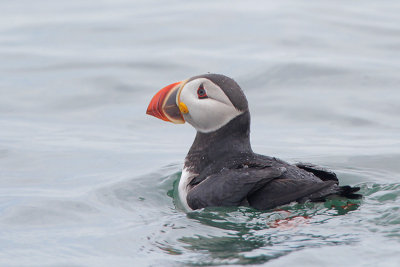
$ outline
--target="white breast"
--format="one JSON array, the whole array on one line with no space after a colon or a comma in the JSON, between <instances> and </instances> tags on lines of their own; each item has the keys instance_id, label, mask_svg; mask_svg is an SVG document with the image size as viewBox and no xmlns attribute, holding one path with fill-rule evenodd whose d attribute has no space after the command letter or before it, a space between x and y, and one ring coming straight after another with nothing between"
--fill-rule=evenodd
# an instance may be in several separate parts
<instances>
[{"instance_id":1,"label":"white breast","mask_svg":"<svg viewBox=\"0 0 400 267\"><path fill-rule=\"evenodd\" d=\"M188 185L193 178L196 174L189 172L190 171L186 168L185 167L182 171L182 173L179 184L178 188L179 196L180 200L184 207L187 211L191 211L192 210L189 206L187 202Z\"/></svg>"}]
</instances>

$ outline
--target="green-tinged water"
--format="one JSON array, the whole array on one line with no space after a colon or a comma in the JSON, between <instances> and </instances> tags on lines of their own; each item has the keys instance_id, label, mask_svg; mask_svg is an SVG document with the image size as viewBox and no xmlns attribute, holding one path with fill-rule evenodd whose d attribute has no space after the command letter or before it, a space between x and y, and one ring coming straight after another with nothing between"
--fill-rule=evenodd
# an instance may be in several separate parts
<instances>
[{"instance_id":1,"label":"green-tinged water","mask_svg":"<svg viewBox=\"0 0 400 267\"><path fill-rule=\"evenodd\" d=\"M177 192L177 184L179 180L180 172L167 176L158 184L157 188L169 189L168 196L159 193L165 199L161 203L170 202L163 211L170 215L157 223L158 229L148 236L148 242L153 245L143 251L150 258L156 258L154 254L164 253L173 256L177 263L192 265L247 264L260 264L296 252L301 255L301 251L314 248L342 246L347 249L356 250L375 242L386 240L391 243L392 250L380 252L378 248L375 253L389 255L397 260L397 251L393 248L398 248L400 239L400 183L390 184L358 183L361 188L361 193L365 196L363 200L349 200L333 198L324 203L312 203L298 204L294 203L269 211L260 211L247 207L217 208L209 208L185 214L181 212ZM394 264L390 258L382 259L371 259L366 255L360 258L356 252L351 263L360 266L371 264ZM327 264L336 262L335 255L328 254L324 260ZM152 186L158 182L149 182ZM154 246L160 249L154 251Z\"/></svg>"},{"instance_id":2,"label":"green-tinged water","mask_svg":"<svg viewBox=\"0 0 400 267\"><path fill-rule=\"evenodd\" d=\"M0 266L176 266L199 265L332 266L399 266L400 255L400 2L396 1L279 1L156 1L148 0L54 1L2 0L0 7ZM146 115L145 111L152 96L165 85L207 72L221 73L234 78L242 87L248 99L251 115L251 141L254 152L280 158L289 162L311 162L335 171L342 185L360 186L364 197L358 201L331 199L325 203L290 204L270 211L258 211L247 207L211 208L185 213L177 197L177 188L184 158L195 136L190 125L173 125Z\"/></svg>"}]
</instances>

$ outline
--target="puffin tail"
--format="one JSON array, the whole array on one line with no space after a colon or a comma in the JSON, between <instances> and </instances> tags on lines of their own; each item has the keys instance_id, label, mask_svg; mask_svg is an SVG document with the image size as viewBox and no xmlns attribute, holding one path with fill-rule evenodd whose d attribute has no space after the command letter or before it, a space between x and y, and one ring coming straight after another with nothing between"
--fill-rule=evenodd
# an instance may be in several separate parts
<instances>
[{"instance_id":1,"label":"puffin tail","mask_svg":"<svg viewBox=\"0 0 400 267\"><path fill-rule=\"evenodd\" d=\"M347 185L345 186L340 186L339 189L338 195L344 197L345 197L349 199L359 199L363 197L361 196L363 195L355 193L358 192L360 189L360 187L352 187Z\"/></svg>"}]
</instances>

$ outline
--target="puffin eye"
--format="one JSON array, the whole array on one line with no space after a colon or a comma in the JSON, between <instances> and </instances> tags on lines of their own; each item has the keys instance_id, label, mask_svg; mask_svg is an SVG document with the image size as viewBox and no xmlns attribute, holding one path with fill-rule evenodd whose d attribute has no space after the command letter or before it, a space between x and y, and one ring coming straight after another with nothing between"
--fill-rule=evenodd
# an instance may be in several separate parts
<instances>
[{"instance_id":1,"label":"puffin eye","mask_svg":"<svg viewBox=\"0 0 400 267\"><path fill-rule=\"evenodd\" d=\"M197 91L198 97L199 99L203 99L208 98L206 91L204 88L205 87L201 84L198 89Z\"/></svg>"}]
</instances>

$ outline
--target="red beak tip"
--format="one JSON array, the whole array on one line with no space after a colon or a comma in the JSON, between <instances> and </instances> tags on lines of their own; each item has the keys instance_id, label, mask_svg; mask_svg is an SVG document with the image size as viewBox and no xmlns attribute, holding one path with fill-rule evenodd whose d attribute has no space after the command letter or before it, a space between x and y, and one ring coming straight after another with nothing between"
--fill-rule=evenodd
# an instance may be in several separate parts
<instances>
[{"instance_id":1,"label":"red beak tip","mask_svg":"<svg viewBox=\"0 0 400 267\"><path fill-rule=\"evenodd\" d=\"M146 114L150 115L162 120L169 122L173 122L180 121L175 119L174 121L171 121L167 115L165 110L164 109L164 103L170 95L171 94L171 90L176 89L177 89L177 85L181 84L183 82L179 82L168 85L155 94L151 100L146 112Z\"/></svg>"}]
</instances>

